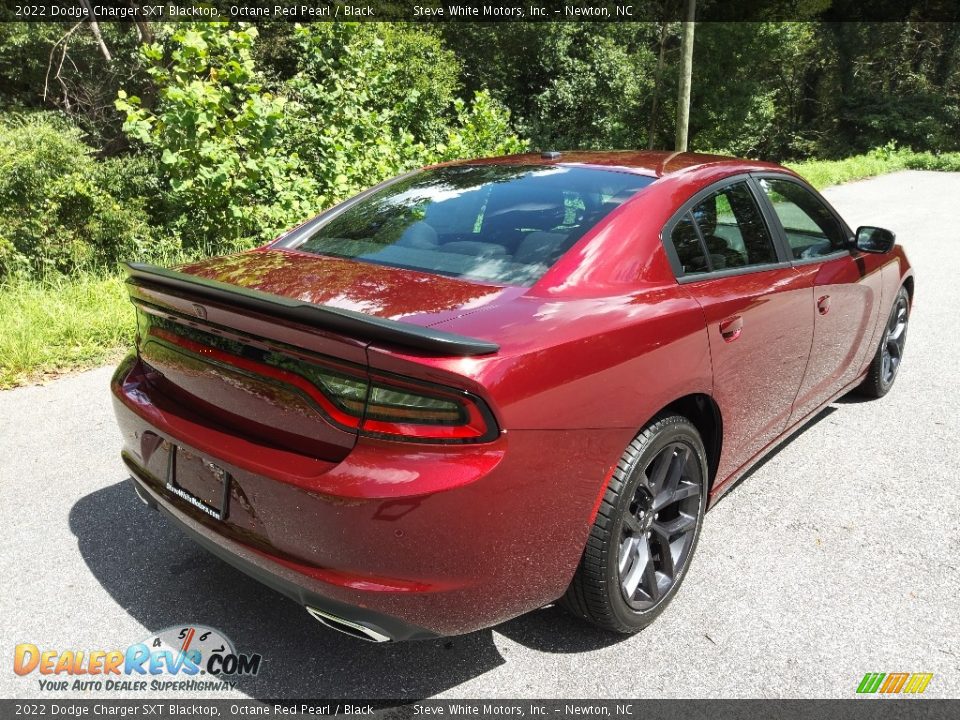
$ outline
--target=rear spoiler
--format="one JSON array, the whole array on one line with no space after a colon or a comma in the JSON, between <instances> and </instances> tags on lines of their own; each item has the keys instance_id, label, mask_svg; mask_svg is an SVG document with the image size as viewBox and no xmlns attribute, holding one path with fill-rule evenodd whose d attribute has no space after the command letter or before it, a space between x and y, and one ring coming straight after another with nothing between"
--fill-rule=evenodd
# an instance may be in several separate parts
<instances>
[{"instance_id":1,"label":"rear spoiler","mask_svg":"<svg viewBox=\"0 0 960 720\"><path fill-rule=\"evenodd\" d=\"M133 286L181 291L209 300L289 320L320 329L333 331L359 339L390 344L433 354L452 356L472 356L496 353L500 348L496 343L347 310L309 303L142 263L124 263L128 277L126 282Z\"/></svg>"}]
</instances>

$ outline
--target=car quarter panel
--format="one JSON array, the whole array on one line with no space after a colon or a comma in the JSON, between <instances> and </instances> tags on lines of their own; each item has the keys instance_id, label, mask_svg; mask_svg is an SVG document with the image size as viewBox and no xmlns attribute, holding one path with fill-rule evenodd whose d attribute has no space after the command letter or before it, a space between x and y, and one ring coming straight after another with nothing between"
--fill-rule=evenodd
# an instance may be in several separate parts
<instances>
[{"instance_id":1,"label":"car quarter panel","mask_svg":"<svg viewBox=\"0 0 960 720\"><path fill-rule=\"evenodd\" d=\"M272 468L249 466L243 459L264 450L254 447L210 454L211 431L174 435L167 431L179 429L178 407L157 407L134 387L139 381L134 360L123 363L113 381L114 405L124 441L124 455L132 472L160 505L196 533L276 576L291 579L308 592L355 607L366 608L438 634L459 634L495 624L552 601L563 593L579 561L599 495L615 459L632 436L632 431L584 430L510 432L489 445L443 447L360 438L352 453L340 463L286 468L281 479ZM176 497L165 487L163 454L172 442L194 457L213 458L231 476L229 513L222 523Z\"/></svg>"},{"instance_id":2,"label":"car quarter panel","mask_svg":"<svg viewBox=\"0 0 960 720\"><path fill-rule=\"evenodd\" d=\"M613 297L568 299L525 297L500 310L496 308L442 324L443 329L455 332L464 330L477 337L496 337L502 349L496 356L467 358L427 358L406 356L373 347L369 348L370 367L405 374L430 373L430 379L441 380L444 374L472 379L491 401L495 412L505 430L544 428L550 429L623 428L638 431L654 413L677 398L693 393L710 393L712 385L709 348L701 309L684 288L676 284Z\"/></svg>"}]
</instances>

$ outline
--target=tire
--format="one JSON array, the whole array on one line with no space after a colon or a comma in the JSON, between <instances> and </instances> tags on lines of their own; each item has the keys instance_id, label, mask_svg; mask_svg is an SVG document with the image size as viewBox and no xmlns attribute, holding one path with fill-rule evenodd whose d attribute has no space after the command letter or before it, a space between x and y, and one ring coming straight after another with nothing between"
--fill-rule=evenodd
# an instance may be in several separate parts
<instances>
[{"instance_id":1,"label":"tire","mask_svg":"<svg viewBox=\"0 0 960 720\"><path fill-rule=\"evenodd\" d=\"M856 391L860 395L871 398L880 398L887 394L895 382L902 360L906 339L910 309L910 298L906 288L901 287L895 299L876 353L870 364L867 376Z\"/></svg>"},{"instance_id":2,"label":"tire","mask_svg":"<svg viewBox=\"0 0 960 720\"><path fill-rule=\"evenodd\" d=\"M667 606L683 581L698 541L706 506L708 481L706 455L700 436L691 422L681 415L656 417L628 446L614 471L592 527L582 558L569 587L558 603L572 614L602 629L625 634L635 633L650 624ZM669 497L680 498L668 503Z\"/></svg>"}]
</instances>

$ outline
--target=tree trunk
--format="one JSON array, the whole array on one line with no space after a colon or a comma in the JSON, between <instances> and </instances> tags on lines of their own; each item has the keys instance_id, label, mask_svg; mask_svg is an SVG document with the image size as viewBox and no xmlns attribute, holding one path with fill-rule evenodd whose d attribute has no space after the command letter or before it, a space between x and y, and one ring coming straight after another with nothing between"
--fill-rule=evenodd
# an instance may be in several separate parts
<instances>
[{"instance_id":1,"label":"tree trunk","mask_svg":"<svg viewBox=\"0 0 960 720\"><path fill-rule=\"evenodd\" d=\"M134 23L137 30L139 41L145 44L151 44L154 40L154 33L149 21L135 18ZM128 0L128 4L135 10L139 11L143 8L140 3L133 0Z\"/></svg>"},{"instance_id":2,"label":"tree trunk","mask_svg":"<svg viewBox=\"0 0 960 720\"><path fill-rule=\"evenodd\" d=\"M695 13L696 0L688 0L687 9L687 18L682 24L683 28L681 44L681 73L679 86L676 125L676 139L675 150L681 152L686 151L688 146L689 113L690 105L694 41Z\"/></svg>"},{"instance_id":3,"label":"tree trunk","mask_svg":"<svg viewBox=\"0 0 960 720\"><path fill-rule=\"evenodd\" d=\"M151 44L154 40L154 34L148 21L136 20L135 25L137 29L140 42L146 44Z\"/></svg>"},{"instance_id":4,"label":"tree trunk","mask_svg":"<svg viewBox=\"0 0 960 720\"><path fill-rule=\"evenodd\" d=\"M80 0L85 9L88 17L91 30L100 48L101 52L108 63L112 62L112 56L101 34L98 23L94 15L90 0Z\"/></svg>"},{"instance_id":5,"label":"tree trunk","mask_svg":"<svg viewBox=\"0 0 960 720\"><path fill-rule=\"evenodd\" d=\"M659 106L659 98L661 90L666 44L668 25L667 21L663 21L660 28L659 45L659 55L655 78L652 100L651 112L648 127L648 149L653 150L656 143L656 135Z\"/></svg>"}]
</instances>

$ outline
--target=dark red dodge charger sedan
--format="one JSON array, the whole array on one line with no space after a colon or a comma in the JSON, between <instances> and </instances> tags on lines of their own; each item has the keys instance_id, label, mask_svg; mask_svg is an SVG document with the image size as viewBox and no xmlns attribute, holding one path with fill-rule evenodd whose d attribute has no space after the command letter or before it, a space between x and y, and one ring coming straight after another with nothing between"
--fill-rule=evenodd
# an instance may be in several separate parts
<instances>
[{"instance_id":1,"label":"dark red dodge charger sedan","mask_svg":"<svg viewBox=\"0 0 960 720\"><path fill-rule=\"evenodd\" d=\"M140 499L167 514L202 546L303 605L319 622L375 642L472 632L558 600L569 611L607 630L632 633L653 621L678 590L696 546L705 511L758 459L832 400L854 389L879 398L893 385L902 357L915 282L910 265L888 229L861 226L855 233L803 179L778 165L713 156L648 152L548 153L444 164L413 172L375 186L256 250L170 269L130 263L128 287L137 312L137 348L116 370L112 386L127 466Z\"/></svg>"}]
</instances>

